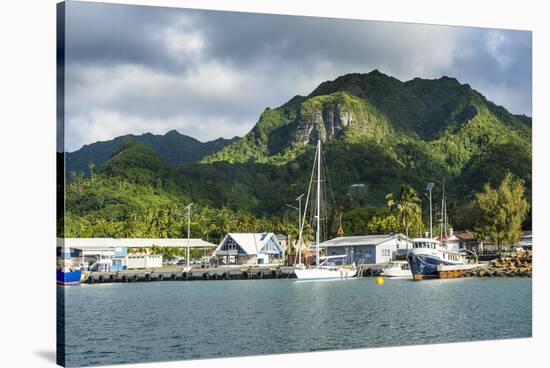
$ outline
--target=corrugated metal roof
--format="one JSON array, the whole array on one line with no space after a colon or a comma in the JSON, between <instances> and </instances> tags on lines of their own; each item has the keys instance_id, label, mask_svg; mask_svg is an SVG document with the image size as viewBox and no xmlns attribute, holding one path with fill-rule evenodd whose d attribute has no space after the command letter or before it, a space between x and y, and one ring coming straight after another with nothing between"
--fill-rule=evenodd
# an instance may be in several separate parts
<instances>
[{"instance_id":1,"label":"corrugated metal roof","mask_svg":"<svg viewBox=\"0 0 550 368\"><path fill-rule=\"evenodd\" d=\"M170 239L164 238L160 239L144 238L61 238L57 238L57 246L60 247L82 249L95 248L93 249L127 247L134 248L145 248L154 246L184 248L188 246L188 242L187 238ZM216 245L201 239L193 238L189 240L189 246L192 248L216 247Z\"/></svg>"},{"instance_id":2,"label":"corrugated metal roof","mask_svg":"<svg viewBox=\"0 0 550 368\"><path fill-rule=\"evenodd\" d=\"M400 235L383 235L371 235L359 236L339 237L326 241L320 244L321 247L335 247L348 246L371 245L377 245L392 239L399 237ZM403 240L406 237L402 236Z\"/></svg>"},{"instance_id":3,"label":"corrugated metal roof","mask_svg":"<svg viewBox=\"0 0 550 368\"><path fill-rule=\"evenodd\" d=\"M460 239L463 240L475 240L476 238L475 234L471 233L471 232L466 230L466 231L459 232L455 232L454 235Z\"/></svg>"}]
</instances>

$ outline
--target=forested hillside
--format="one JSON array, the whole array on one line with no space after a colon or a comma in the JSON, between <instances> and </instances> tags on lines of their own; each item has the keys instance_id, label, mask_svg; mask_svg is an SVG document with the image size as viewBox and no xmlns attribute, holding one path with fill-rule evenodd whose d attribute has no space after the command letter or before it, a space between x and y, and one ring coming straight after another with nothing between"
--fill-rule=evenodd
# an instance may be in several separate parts
<instances>
[{"instance_id":1,"label":"forested hillside","mask_svg":"<svg viewBox=\"0 0 550 368\"><path fill-rule=\"evenodd\" d=\"M104 163L111 157L116 150L121 148L125 141L135 141L144 143L151 147L155 152L171 164L175 164L198 161L204 157L214 152L218 151L227 145L237 140L239 138L225 139L221 138L211 141L203 143L189 136L183 135L176 131L172 130L163 135L157 135L149 133L138 135L127 135L117 137L111 140L92 143L84 146L75 152L66 153L66 164L68 173L73 171L77 172L81 171L88 175L89 173L89 163L94 163L96 169L101 168Z\"/></svg>"},{"instance_id":2,"label":"forested hillside","mask_svg":"<svg viewBox=\"0 0 550 368\"><path fill-rule=\"evenodd\" d=\"M434 197L437 209L444 179L448 198L449 217L455 228L471 228L473 219L470 210L470 202L486 183L496 187L509 172L524 182L527 200L531 203L531 118L510 114L505 108L497 106L466 84L460 84L456 79L445 77L435 80L414 79L405 83L374 70L367 74L349 74L321 84L309 96L296 96L278 108L266 108L248 135L230 142L219 142L219 147L210 152L197 150L191 138L177 140L173 145L162 145L162 149L146 140L115 138L121 143L89 178L78 171L89 173L87 156L80 152L79 165L68 164L66 233L71 236L150 236L160 227L168 230L155 236L181 236L182 216L179 212L186 203L195 202L196 212L195 231L205 236L219 237L226 231L262 230L295 232L297 212L286 206L307 189L316 140L322 140L331 194L329 228L335 229L341 213L346 235L380 231L388 228L372 227L372 219L388 216L387 193L398 193L402 184L409 185L418 193L425 223L427 216L427 201L423 194L427 182L435 182ZM187 161L172 158L185 156L181 152L195 152ZM153 225L161 218L165 218L165 225ZM530 227L529 217L523 226Z\"/></svg>"}]
</instances>

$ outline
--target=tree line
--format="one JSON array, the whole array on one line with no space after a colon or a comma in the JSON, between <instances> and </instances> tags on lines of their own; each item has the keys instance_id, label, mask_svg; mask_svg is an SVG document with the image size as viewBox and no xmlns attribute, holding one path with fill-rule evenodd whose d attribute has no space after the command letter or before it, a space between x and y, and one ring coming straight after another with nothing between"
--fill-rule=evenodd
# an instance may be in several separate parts
<instances>
[{"instance_id":1,"label":"tree line","mask_svg":"<svg viewBox=\"0 0 550 368\"><path fill-rule=\"evenodd\" d=\"M63 237L176 238L187 238L187 219L184 207L191 200L183 196L171 196L155 185L143 186L115 178L91 173L90 178L74 175L67 187L68 210L62 220ZM529 204L525 197L525 182L509 172L496 188L486 184L482 192L476 193L473 199L466 207L466 215L471 219L472 229L481 239L489 239L498 246L517 244L522 224L527 215ZM341 221L345 236L392 233L403 233L409 238L423 236L428 228L427 217L422 211L421 201L417 192L412 186L403 183L398 191L386 194L386 206L377 208L359 207L343 212ZM245 210L236 210L223 206L218 208L207 206L201 207L199 203L193 207L191 219L191 237L200 238L216 244L229 232L270 232L287 234L293 244L298 238L298 224L297 213L287 212L280 216L257 216ZM312 242L314 229L307 223L302 236L305 243ZM329 225L330 237L335 237L339 223L335 216ZM115 188L116 194L108 193L108 188ZM293 253L295 249L289 248L289 254Z\"/></svg>"}]
</instances>

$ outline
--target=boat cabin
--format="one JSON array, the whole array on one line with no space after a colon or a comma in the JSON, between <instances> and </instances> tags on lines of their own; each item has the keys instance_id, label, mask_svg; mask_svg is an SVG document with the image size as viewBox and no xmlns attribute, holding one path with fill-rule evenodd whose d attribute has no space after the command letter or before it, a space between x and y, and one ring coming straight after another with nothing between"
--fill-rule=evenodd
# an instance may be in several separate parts
<instances>
[{"instance_id":1,"label":"boat cabin","mask_svg":"<svg viewBox=\"0 0 550 368\"><path fill-rule=\"evenodd\" d=\"M438 249L441 247L441 243L435 240L427 238L420 238L416 239L413 239L413 249L423 248L424 249Z\"/></svg>"}]
</instances>

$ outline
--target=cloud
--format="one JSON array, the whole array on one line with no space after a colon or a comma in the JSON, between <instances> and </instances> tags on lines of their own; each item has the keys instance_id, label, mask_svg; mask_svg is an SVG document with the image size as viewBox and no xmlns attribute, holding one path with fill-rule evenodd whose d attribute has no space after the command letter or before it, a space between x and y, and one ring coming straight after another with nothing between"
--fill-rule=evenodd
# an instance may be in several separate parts
<instances>
[{"instance_id":1,"label":"cloud","mask_svg":"<svg viewBox=\"0 0 550 368\"><path fill-rule=\"evenodd\" d=\"M531 114L531 34L527 32L399 23L162 8L77 2L68 2L67 6L66 73L66 149L73 150L87 143L128 133L162 133L174 129L202 140L245 134L254 124L265 107L281 105L296 94L307 95L320 83L346 73L370 71L375 68L404 81L415 77L438 78L443 75L453 76L477 89L490 99L516 113Z\"/></svg>"}]
</instances>

